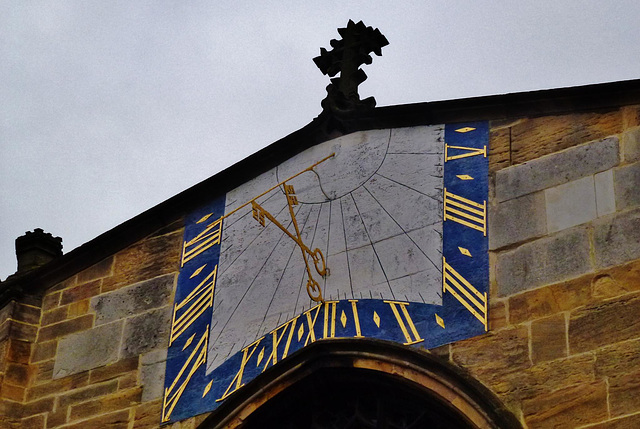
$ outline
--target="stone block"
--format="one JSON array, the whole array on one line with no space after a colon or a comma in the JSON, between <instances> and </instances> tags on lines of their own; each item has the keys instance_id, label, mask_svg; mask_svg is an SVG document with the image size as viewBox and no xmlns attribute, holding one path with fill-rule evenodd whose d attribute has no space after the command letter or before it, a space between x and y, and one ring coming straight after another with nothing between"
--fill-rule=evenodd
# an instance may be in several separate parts
<instances>
[{"instance_id":1,"label":"stone block","mask_svg":"<svg viewBox=\"0 0 640 429\"><path fill-rule=\"evenodd\" d=\"M26 323L31 324L39 324L40 320L41 311L39 307L37 307L17 302L16 302L14 306L13 312L11 317L15 320Z\"/></svg>"},{"instance_id":2,"label":"stone block","mask_svg":"<svg viewBox=\"0 0 640 429\"><path fill-rule=\"evenodd\" d=\"M570 353L579 353L594 350L604 346L635 338L640 337L640 319L638 315L640 311L640 294L634 293L622 297L616 300L611 300L585 306L572 312L569 321L569 341Z\"/></svg>"},{"instance_id":3,"label":"stone block","mask_svg":"<svg viewBox=\"0 0 640 429\"><path fill-rule=\"evenodd\" d=\"M634 210L623 213L618 213L614 216L610 216L594 221L594 242L596 266L599 268L604 268L622 264L633 260L640 259L640 210Z\"/></svg>"},{"instance_id":4,"label":"stone block","mask_svg":"<svg viewBox=\"0 0 640 429\"><path fill-rule=\"evenodd\" d=\"M123 357L129 357L148 352L159 347L166 347L168 343L172 312L172 308L168 306L163 308L155 310L127 319L125 324L121 355Z\"/></svg>"},{"instance_id":5,"label":"stone block","mask_svg":"<svg viewBox=\"0 0 640 429\"><path fill-rule=\"evenodd\" d=\"M171 273L177 273L180 266L179 261L182 249L182 231L171 234L145 239L116 254L114 263L112 276L103 278L102 292L112 291L121 287Z\"/></svg>"},{"instance_id":6,"label":"stone block","mask_svg":"<svg viewBox=\"0 0 640 429\"><path fill-rule=\"evenodd\" d=\"M62 293L58 291L58 292L51 293L44 296L42 303L42 310L43 312L49 310L50 310L58 306L60 301L61 294Z\"/></svg>"},{"instance_id":7,"label":"stone block","mask_svg":"<svg viewBox=\"0 0 640 429\"><path fill-rule=\"evenodd\" d=\"M6 361L9 361L19 363L28 364L31 353L31 342L12 339L9 339L6 357Z\"/></svg>"},{"instance_id":8,"label":"stone block","mask_svg":"<svg viewBox=\"0 0 640 429\"><path fill-rule=\"evenodd\" d=\"M159 400L146 403L143 400L143 403L135 408L134 429L153 429L157 428L159 419L158 416L161 416L162 412L162 402Z\"/></svg>"},{"instance_id":9,"label":"stone block","mask_svg":"<svg viewBox=\"0 0 640 429\"><path fill-rule=\"evenodd\" d=\"M24 429L45 429L45 415L41 414L42 415L37 415L29 417L23 419L21 427Z\"/></svg>"},{"instance_id":10,"label":"stone block","mask_svg":"<svg viewBox=\"0 0 640 429\"><path fill-rule=\"evenodd\" d=\"M127 429L129 426L129 410L124 410L102 415L86 420L81 421L77 423L64 426L64 429L78 429L97 428L120 429Z\"/></svg>"},{"instance_id":11,"label":"stone block","mask_svg":"<svg viewBox=\"0 0 640 429\"><path fill-rule=\"evenodd\" d=\"M490 300L489 321L489 330L496 330L508 326L507 315L508 317L507 304L507 300L501 301L494 299Z\"/></svg>"},{"instance_id":12,"label":"stone block","mask_svg":"<svg viewBox=\"0 0 640 429\"><path fill-rule=\"evenodd\" d=\"M545 190L547 226L550 233L562 230L591 221L597 217L596 200L594 181L593 176L588 176L583 178L550 188Z\"/></svg>"},{"instance_id":13,"label":"stone block","mask_svg":"<svg viewBox=\"0 0 640 429\"><path fill-rule=\"evenodd\" d=\"M64 305L90 298L94 296L99 295L100 291L101 282L100 280L96 280L91 282L79 285L69 289L63 290L60 302L60 305Z\"/></svg>"},{"instance_id":14,"label":"stone block","mask_svg":"<svg viewBox=\"0 0 640 429\"><path fill-rule=\"evenodd\" d=\"M93 320L94 316L90 314L84 316L44 327L38 332L38 342L42 342L65 336L88 329L93 325Z\"/></svg>"},{"instance_id":15,"label":"stone block","mask_svg":"<svg viewBox=\"0 0 640 429\"><path fill-rule=\"evenodd\" d=\"M130 407L140 402L142 389L139 387L125 391L121 391L109 396L96 399L71 406L69 417L71 421L87 418L98 414L125 409Z\"/></svg>"},{"instance_id":16,"label":"stone block","mask_svg":"<svg viewBox=\"0 0 640 429\"><path fill-rule=\"evenodd\" d=\"M601 377L605 376L609 377L636 371L640 366L640 339L635 339L618 343L596 350L596 374Z\"/></svg>"},{"instance_id":17,"label":"stone block","mask_svg":"<svg viewBox=\"0 0 640 429\"><path fill-rule=\"evenodd\" d=\"M543 192L537 192L490 206L489 219L489 248L493 250L516 243L545 235L547 230L545 207L545 196Z\"/></svg>"},{"instance_id":18,"label":"stone block","mask_svg":"<svg viewBox=\"0 0 640 429\"><path fill-rule=\"evenodd\" d=\"M106 277L112 274L112 270L114 259L113 255L103 260L84 270L78 274L78 283L82 283L94 280L99 278Z\"/></svg>"},{"instance_id":19,"label":"stone block","mask_svg":"<svg viewBox=\"0 0 640 429\"><path fill-rule=\"evenodd\" d=\"M134 370L138 369L139 359L137 356L131 358L119 360L118 362L102 367L97 368L91 371L90 376L90 383L97 383L115 378Z\"/></svg>"},{"instance_id":20,"label":"stone block","mask_svg":"<svg viewBox=\"0 0 640 429\"><path fill-rule=\"evenodd\" d=\"M531 325L531 347L532 359L534 363L548 361L567 356L567 333L565 317L563 313L533 321Z\"/></svg>"},{"instance_id":21,"label":"stone block","mask_svg":"<svg viewBox=\"0 0 640 429\"><path fill-rule=\"evenodd\" d=\"M142 402L151 401L161 397L164 391L164 381L167 353L167 349L161 349L142 355L141 358L141 380L143 388L142 397Z\"/></svg>"},{"instance_id":22,"label":"stone block","mask_svg":"<svg viewBox=\"0 0 640 429\"><path fill-rule=\"evenodd\" d=\"M640 370L635 372L609 378L609 399L612 416L617 417L622 415L635 413L640 411Z\"/></svg>"},{"instance_id":23,"label":"stone block","mask_svg":"<svg viewBox=\"0 0 640 429\"><path fill-rule=\"evenodd\" d=\"M122 333L123 323L124 322L120 321L104 325L79 333L62 338L59 342L56 360L53 373L53 378L58 378L66 376L106 365L117 360Z\"/></svg>"},{"instance_id":24,"label":"stone block","mask_svg":"<svg viewBox=\"0 0 640 429\"><path fill-rule=\"evenodd\" d=\"M44 312L42 315L41 323L40 324L42 327L61 322L67 318L68 306L58 307L50 311Z\"/></svg>"},{"instance_id":25,"label":"stone block","mask_svg":"<svg viewBox=\"0 0 640 429\"><path fill-rule=\"evenodd\" d=\"M611 169L600 173L598 173L594 176L596 200L597 215L599 217L616 212L615 194L614 189L613 170Z\"/></svg>"},{"instance_id":26,"label":"stone block","mask_svg":"<svg viewBox=\"0 0 640 429\"><path fill-rule=\"evenodd\" d=\"M76 389L70 392L62 394L58 398L58 403L57 408L61 408L66 409L68 406L96 398L102 396L108 395L116 392L118 387L118 383L115 379L108 382L95 385L91 385L80 389Z\"/></svg>"},{"instance_id":27,"label":"stone block","mask_svg":"<svg viewBox=\"0 0 640 429\"><path fill-rule=\"evenodd\" d=\"M602 140L588 143L573 147L560 152L538 158L520 165L509 167L496 172L496 197L499 202L542 190L601 172L611 168L618 164L618 140L615 136Z\"/></svg>"},{"instance_id":28,"label":"stone block","mask_svg":"<svg viewBox=\"0 0 640 429\"><path fill-rule=\"evenodd\" d=\"M169 274L138 283L118 290L95 297L91 301L91 307L96 314L96 325L107 323L142 313L151 309L162 307L170 304L175 280L175 274Z\"/></svg>"},{"instance_id":29,"label":"stone block","mask_svg":"<svg viewBox=\"0 0 640 429\"><path fill-rule=\"evenodd\" d=\"M631 162L640 161L640 127L635 127L624 132L621 137L622 152L623 160L626 162Z\"/></svg>"},{"instance_id":30,"label":"stone block","mask_svg":"<svg viewBox=\"0 0 640 429\"><path fill-rule=\"evenodd\" d=\"M636 429L640 427L640 413L632 415L613 419L594 425L589 425L586 429Z\"/></svg>"},{"instance_id":31,"label":"stone block","mask_svg":"<svg viewBox=\"0 0 640 429\"><path fill-rule=\"evenodd\" d=\"M504 296L510 295L543 285L558 282L585 274L591 271L589 238L586 229L579 227L559 232L552 236L543 238L524 244L516 249L506 252L502 252L497 255L496 278L499 295Z\"/></svg>"},{"instance_id":32,"label":"stone block","mask_svg":"<svg viewBox=\"0 0 640 429\"><path fill-rule=\"evenodd\" d=\"M531 399L525 399L522 404L525 421L529 429L565 428L574 427L604 420L608 417L607 404L607 390L604 380L591 383L581 384L561 389L546 395L542 395Z\"/></svg>"},{"instance_id":33,"label":"stone block","mask_svg":"<svg viewBox=\"0 0 640 429\"><path fill-rule=\"evenodd\" d=\"M489 157L489 172L492 173L510 165L510 131L508 127L496 130L492 129L490 132Z\"/></svg>"},{"instance_id":34,"label":"stone block","mask_svg":"<svg viewBox=\"0 0 640 429\"><path fill-rule=\"evenodd\" d=\"M55 356L57 347L57 341L48 341L50 342L39 343L35 344L31 359L33 363L53 358Z\"/></svg>"},{"instance_id":35,"label":"stone block","mask_svg":"<svg viewBox=\"0 0 640 429\"><path fill-rule=\"evenodd\" d=\"M622 210L640 205L640 162L636 162L636 163L617 168L614 171L616 209Z\"/></svg>"},{"instance_id":36,"label":"stone block","mask_svg":"<svg viewBox=\"0 0 640 429\"><path fill-rule=\"evenodd\" d=\"M57 379L31 387L28 392L27 401L30 401L44 397L86 386L89 378L87 373L80 373L82 374L77 374L67 377Z\"/></svg>"}]
</instances>

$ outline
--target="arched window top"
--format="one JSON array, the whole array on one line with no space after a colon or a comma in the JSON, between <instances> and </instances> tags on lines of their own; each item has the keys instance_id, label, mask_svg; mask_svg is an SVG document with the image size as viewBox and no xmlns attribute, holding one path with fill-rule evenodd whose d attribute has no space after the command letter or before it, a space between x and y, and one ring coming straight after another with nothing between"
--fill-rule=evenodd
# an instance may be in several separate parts
<instances>
[{"instance_id":1,"label":"arched window top","mask_svg":"<svg viewBox=\"0 0 640 429\"><path fill-rule=\"evenodd\" d=\"M366 429L471 428L521 428L520 423L502 404L493 393L456 367L424 351L378 340L336 340L317 342L299 351L253 380L229 398L200 425L199 429L243 427L248 429L259 428Z\"/></svg>"}]
</instances>

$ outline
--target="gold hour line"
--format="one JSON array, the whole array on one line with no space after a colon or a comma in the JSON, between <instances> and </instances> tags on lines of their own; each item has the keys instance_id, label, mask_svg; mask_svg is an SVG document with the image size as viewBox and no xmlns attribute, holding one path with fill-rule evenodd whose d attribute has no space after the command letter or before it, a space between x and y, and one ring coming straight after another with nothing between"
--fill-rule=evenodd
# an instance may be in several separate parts
<instances>
[{"instance_id":1,"label":"gold hour line","mask_svg":"<svg viewBox=\"0 0 640 429\"><path fill-rule=\"evenodd\" d=\"M308 326L309 332L307 335L304 346L308 346L310 338L312 343L316 341L314 330L314 326L316 322L319 312L320 308L322 304L319 304L304 313L306 315L307 319ZM315 316L312 318L310 314L314 310L316 310Z\"/></svg>"},{"instance_id":2,"label":"gold hour line","mask_svg":"<svg viewBox=\"0 0 640 429\"><path fill-rule=\"evenodd\" d=\"M245 366L250 359L260 343L264 337L262 337L253 343L246 347L242 349L243 355L242 355L240 368L233 379L223 395L223 396L216 400L216 402L222 401L241 387L243 386L242 380ZM235 387L230 392L230 390L234 385L235 383ZM252 349L249 354L248 351L251 347Z\"/></svg>"},{"instance_id":3,"label":"gold hour line","mask_svg":"<svg viewBox=\"0 0 640 429\"><path fill-rule=\"evenodd\" d=\"M352 310L356 332L356 338L362 338L361 329L359 320L359 316L357 308L357 304L358 300L349 300L352 306Z\"/></svg>"},{"instance_id":4,"label":"gold hour line","mask_svg":"<svg viewBox=\"0 0 640 429\"><path fill-rule=\"evenodd\" d=\"M324 318L323 334L323 338L335 338L335 322L337 306L338 301L325 301ZM329 308L331 308L331 324L330 337L329 335Z\"/></svg>"},{"instance_id":5,"label":"gold hour line","mask_svg":"<svg viewBox=\"0 0 640 429\"><path fill-rule=\"evenodd\" d=\"M449 192L444 187L444 221L449 220L453 221L481 232L486 236L486 200L481 204Z\"/></svg>"},{"instance_id":6,"label":"gold hour line","mask_svg":"<svg viewBox=\"0 0 640 429\"><path fill-rule=\"evenodd\" d=\"M487 293L482 294L453 268L447 263L443 256L443 293L449 292L475 316L483 325L486 331L488 330L487 299Z\"/></svg>"},{"instance_id":7,"label":"gold hour line","mask_svg":"<svg viewBox=\"0 0 640 429\"><path fill-rule=\"evenodd\" d=\"M278 347L280 343L286 332L288 326L290 322L286 322L271 332L272 338L272 351L267 360L264 367L262 373L268 366L271 360L274 366L277 362L277 353ZM277 331L282 328L282 333L278 336Z\"/></svg>"},{"instance_id":8,"label":"gold hour line","mask_svg":"<svg viewBox=\"0 0 640 429\"><path fill-rule=\"evenodd\" d=\"M295 318L290 321L289 320L290 326L290 330L285 347L282 358L283 359L287 357L290 346L294 333L297 322L299 316L296 316Z\"/></svg>"},{"instance_id":9,"label":"gold hour line","mask_svg":"<svg viewBox=\"0 0 640 429\"><path fill-rule=\"evenodd\" d=\"M445 144L445 162L458 159L469 157L473 156L482 155L486 158L487 154L486 153L486 145L481 148L476 148L461 146L457 146ZM466 153L450 156L448 154L448 149L456 149L466 151Z\"/></svg>"},{"instance_id":10,"label":"gold hour line","mask_svg":"<svg viewBox=\"0 0 640 429\"><path fill-rule=\"evenodd\" d=\"M201 315L202 315L207 308L212 307L216 277L217 265L210 274L179 303L174 305L173 317L172 321L170 339L170 345ZM176 318L178 311L190 303L189 307L178 317Z\"/></svg>"},{"instance_id":11,"label":"gold hour line","mask_svg":"<svg viewBox=\"0 0 640 429\"><path fill-rule=\"evenodd\" d=\"M183 254L181 264L181 268L187 262L211 247L220 243L222 224L222 218L220 218L210 224L199 234L191 240L183 243ZM188 248L196 244L198 245L190 249Z\"/></svg>"},{"instance_id":12,"label":"gold hour line","mask_svg":"<svg viewBox=\"0 0 640 429\"><path fill-rule=\"evenodd\" d=\"M406 308L409 304L405 302L391 301L383 301L389 304L400 327L407 341L403 344L408 345L415 344L424 341L420 336ZM403 315L414 337L412 338L403 320ZM402 311L402 315L399 312L396 306L400 306Z\"/></svg>"},{"instance_id":13,"label":"gold hour line","mask_svg":"<svg viewBox=\"0 0 640 429\"><path fill-rule=\"evenodd\" d=\"M198 368L205 363L206 359L209 325L207 325L205 332L170 386L165 389L163 401L162 422L168 421L172 412L187 386L192 377ZM189 367L189 372L182 382L174 392L178 382L185 372ZM193 364L190 363L194 360Z\"/></svg>"}]
</instances>

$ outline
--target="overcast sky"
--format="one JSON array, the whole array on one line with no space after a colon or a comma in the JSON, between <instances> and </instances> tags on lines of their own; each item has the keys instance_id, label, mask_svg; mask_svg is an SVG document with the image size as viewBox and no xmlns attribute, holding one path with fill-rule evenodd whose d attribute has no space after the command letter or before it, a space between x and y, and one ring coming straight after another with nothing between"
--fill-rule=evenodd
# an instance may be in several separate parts
<instances>
[{"instance_id":1,"label":"overcast sky","mask_svg":"<svg viewBox=\"0 0 640 429\"><path fill-rule=\"evenodd\" d=\"M474 0L366 1L190 1L52 1L0 0L0 280L15 272L14 239L37 226L62 238L66 252L229 166L261 148L309 123L320 111L328 80L311 61L349 19L379 28L391 43L365 70L370 78L360 86L360 97L375 96L379 106L515 92L640 78L640 1L519 0L487 1Z\"/></svg>"}]
</instances>

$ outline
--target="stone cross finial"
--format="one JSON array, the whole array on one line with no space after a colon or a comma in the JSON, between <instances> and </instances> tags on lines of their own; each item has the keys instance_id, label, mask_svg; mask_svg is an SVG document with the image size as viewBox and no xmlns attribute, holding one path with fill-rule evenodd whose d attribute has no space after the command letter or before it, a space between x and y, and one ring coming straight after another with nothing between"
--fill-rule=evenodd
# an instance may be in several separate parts
<instances>
[{"instance_id":1,"label":"stone cross finial","mask_svg":"<svg viewBox=\"0 0 640 429\"><path fill-rule=\"evenodd\" d=\"M323 74L333 77L340 72L340 77L333 78L326 89L328 94L321 104L324 110L328 110L335 113L348 112L363 108L374 108L376 103L374 97L369 97L361 101L358 92L358 85L365 81L367 77L364 71L359 68L362 64L371 64L372 60L371 53L382 56L381 48L389 44L385 36L377 29L365 26L362 21L355 23L350 19L347 26L337 30L344 39L340 40L332 39L330 43L333 49L329 52L324 48L320 49L320 56L313 59Z\"/></svg>"}]
</instances>

